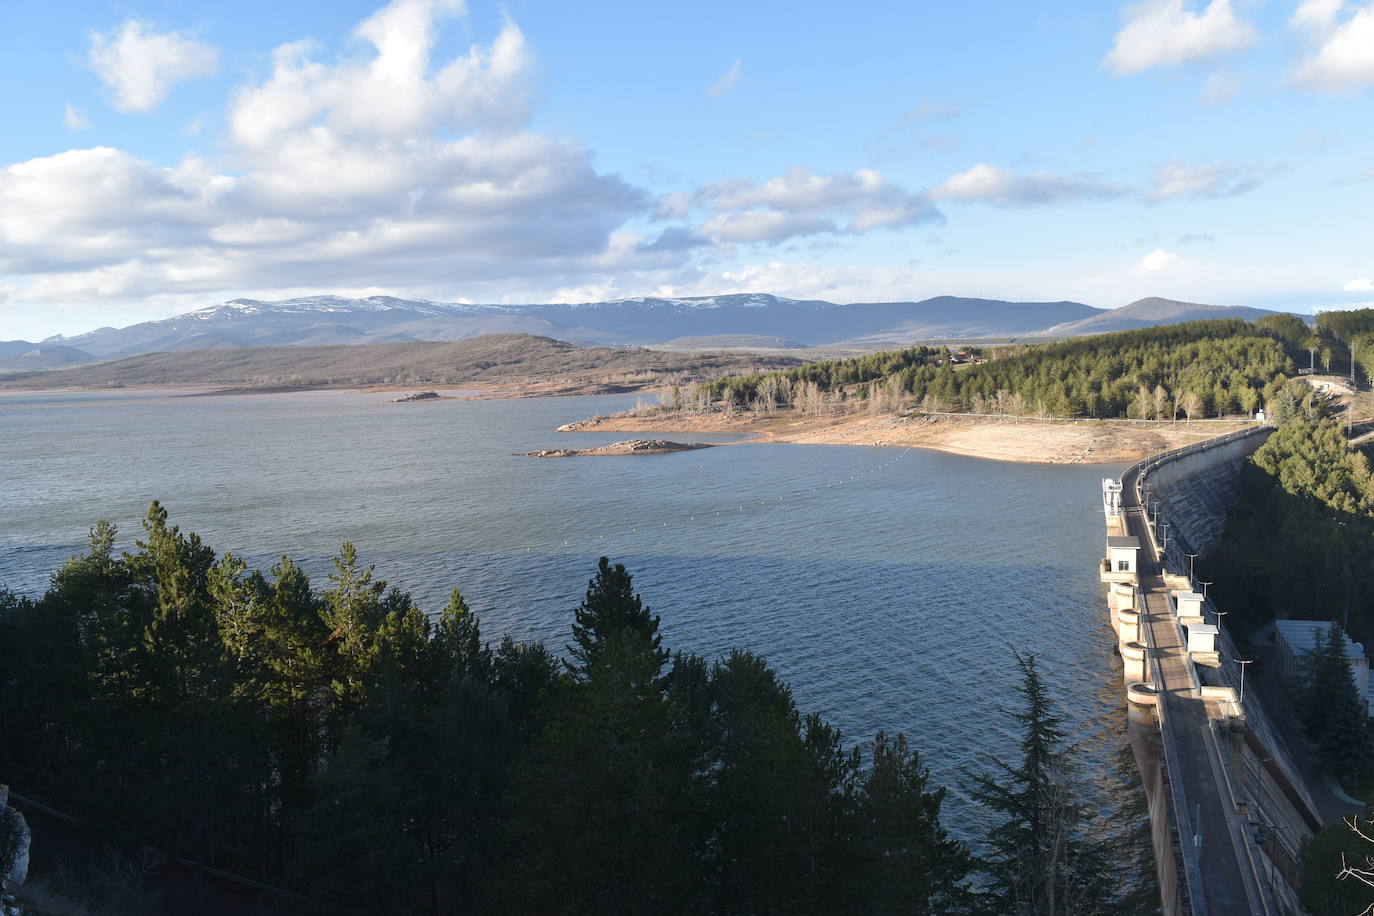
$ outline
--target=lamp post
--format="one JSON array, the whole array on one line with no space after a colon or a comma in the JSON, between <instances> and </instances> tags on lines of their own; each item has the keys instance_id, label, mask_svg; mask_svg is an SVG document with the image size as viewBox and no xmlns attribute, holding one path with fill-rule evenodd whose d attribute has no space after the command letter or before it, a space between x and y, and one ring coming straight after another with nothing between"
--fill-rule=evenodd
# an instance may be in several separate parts
<instances>
[{"instance_id":1,"label":"lamp post","mask_svg":"<svg viewBox=\"0 0 1374 916\"><path fill-rule=\"evenodd\" d=\"M1216 624L1219 630L1221 630L1223 625L1222 618L1227 615L1230 611L1222 611L1214 609L1214 615L1216 618Z\"/></svg>"},{"instance_id":2,"label":"lamp post","mask_svg":"<svg viewBox=\"0 0 1374 916\"><path fill-rule=\"evenodd\" d=\"M1199 583L1204 589L1203 593L1204 601L1207 597L1207 587L1211 584L1215 583L1208 581L1199 581Z\"/></svg>"},{"instance_id":3,"label":"lamp post","mask_svg":"<svg viewBox=\"0 0 1374 916\"><path fill-rule=\"evenodd\" d=\"M1194 559L1200 555L1197 554L1184 554L1189 560L1189 576L1190 584L1193 580L1194 572Z\"/></svg>"},{"instance_id":4,"label":"lamp post","mask_svg":"<svg viewBox=\"0 0 1374 916\"><path fill-rule=\"evenodd\" d=\"M1243 706L1245 686L1245 672L1246 666L1253 663L1254 659L1236 659L1236 663L1241 667L1239 703Z\"/></svg>"}]
</instances>

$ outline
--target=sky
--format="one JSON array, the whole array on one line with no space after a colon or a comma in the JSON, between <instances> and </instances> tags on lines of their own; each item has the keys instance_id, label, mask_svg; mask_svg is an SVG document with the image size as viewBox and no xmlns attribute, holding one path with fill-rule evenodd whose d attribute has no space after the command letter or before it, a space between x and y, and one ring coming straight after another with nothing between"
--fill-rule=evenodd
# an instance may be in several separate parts
<instances>
[{"instance_id":1,"label":"sky","mask_svg":"<svg viewBox=\"0 0 1374 916\"><path fill-rule=\"evenodd\" d=\"M161 318L235 298L381 294L455 302L558 302L757 291L840 302L914 300L943 294L1024 300L1073 300L1108 309L1146 295L1303 312L1374 304L1374 0L1149 0L1121 5L1101 2L684 3L446 0L209 3L202 0L7 0L0 48L0 339L34 339Z\"/></svg>"}]
</instances>

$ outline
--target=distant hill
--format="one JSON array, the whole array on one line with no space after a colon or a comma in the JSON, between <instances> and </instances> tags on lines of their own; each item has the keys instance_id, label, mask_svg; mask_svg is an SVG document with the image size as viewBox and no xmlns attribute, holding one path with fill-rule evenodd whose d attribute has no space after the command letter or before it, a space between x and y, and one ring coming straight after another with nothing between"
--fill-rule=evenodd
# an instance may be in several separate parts
<instances>
[{"instance_id":1,"label":"distant hill","mask_svg":"<svg viewBox=\"0 0 1374 916\"><path fill-rule=\"evenodd\" d=\"M632 348L583 348L561 341L529 335L489 335L458 342L416 342L347 346L222 348L149 354L7 381L5 387L33 388L68 387L184 386L205 387L308 387L383 384L410 386L496 383L505 381L556 382L572 387L632 387L679 378L692 381L799 365L802 359L740 354L686 354Z\"/></svg>"},{"instance_id":2,"label":"distant hill","mask_svg":"<svg viewBox=\"0 0 1374 916\"><path fill-rule=\"evenodd\" d=\"M1043 336L1080 336L1198 320L1235 317L1250 321L1276 312L1248 307L1207 305L1177 301L1158 297L1147 297L1116 309L1050 327L1039 333Z\"/></svg>"},{"instance_id":3,"label":"distant hill","mask_svg":"<svg viewBox=\"0 0 1374 916\"><path fill-rule=\"evenodd\" d=\"M73 347L56 344L37 344L26 341L0 341L0 369L16 371L27 371L51 369L91 362L97 359L93 355Z\"/></svg>"}]
</instances>

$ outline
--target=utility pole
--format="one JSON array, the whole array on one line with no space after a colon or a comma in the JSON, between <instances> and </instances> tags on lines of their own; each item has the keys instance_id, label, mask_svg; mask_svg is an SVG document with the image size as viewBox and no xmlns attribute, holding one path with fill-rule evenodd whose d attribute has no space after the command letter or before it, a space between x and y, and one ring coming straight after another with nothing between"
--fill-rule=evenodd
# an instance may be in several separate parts
<instances>
[{"instance_id":1,"label":"utility pole","mask_svg":"<svg viewBox=\"0 0 1374 916\"><path fill-rule=\"evenodd\" d=\"M1250 659L1244 660L1240 659L1236 659L1236 663L1241 667L1239 703L1243 706L1245 687L1245 672L1246 668L1249 664L1253 663L1254 659Z\"/></svg>"}]
</instances>

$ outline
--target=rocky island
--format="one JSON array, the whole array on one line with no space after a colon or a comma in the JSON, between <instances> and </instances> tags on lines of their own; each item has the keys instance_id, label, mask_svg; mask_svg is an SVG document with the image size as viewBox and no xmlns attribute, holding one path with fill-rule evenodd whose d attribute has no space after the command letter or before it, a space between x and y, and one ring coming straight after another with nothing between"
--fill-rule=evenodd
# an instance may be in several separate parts
<instances>
[{"instance_id":1,"label":"rocky island","mask_svg":"<svg viewBox=\"0 0 1374 916\"><path fill-rule=\"evenodd\" d=\"M633 439L607 445L583 449L560 448L539 450L527 453L518 453L522 457L553 458L591 456L620 455L641 455L664 454L713 447L707 443L683 443L657 439Z\"/></svg>"}]
</instances>

